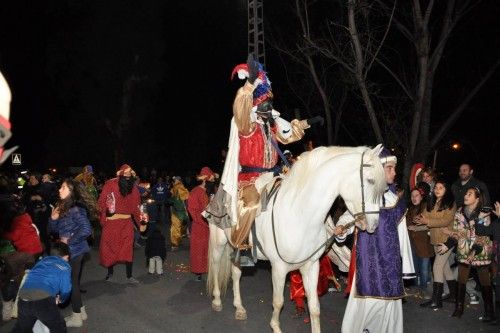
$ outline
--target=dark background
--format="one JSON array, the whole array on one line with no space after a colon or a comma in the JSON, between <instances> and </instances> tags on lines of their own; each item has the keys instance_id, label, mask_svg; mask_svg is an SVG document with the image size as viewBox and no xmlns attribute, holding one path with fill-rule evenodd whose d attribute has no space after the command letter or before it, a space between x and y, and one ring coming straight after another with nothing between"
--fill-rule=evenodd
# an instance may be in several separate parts
<instances>
[{"instance_id":1,"label":"dark background","mask_svg":"<svg viewBox=\"0 0 500 333\"><path fill-rule=\"evenodd\" d=\"M246 1L223 0L217 1L72 1L66 0L22 1L3 1L0 13L0 68L10 85L13 95L11 118L14 136L7 146L20 145L24 168L40 170L92 164L95 169L111 172L115 169L110 133L106 128L104 119L117 120L121 108L124 81L134 73L140 80L134 88L131 123L125 139L125 161L138 169L147 166L179 173L198 170L205 164L219 170L220 152L227 145L232 99L242 81L229 79L232 68L247 59L247 16ZM451 180L456 178L458 166L463 161L472 161L478 178L486 181L494 195L498 195L500 153L498 135L499 120L498 113L499 73L497 72L476 96L438 148L437 168ZM452 56L443 60L443 67L447 71L435 91L438 100L433 107L436 124L442 120L438 109L453 108L457 93L467 89L463 82L474 81L498 55L499 7L495 1L484 1L473 14L461 24L449 46ZM275 107L287 119L293 119L293 97L283 78L285 65L268 44L267 49L267 68L275 96ZM266 33L274 29L286 30L287 19L293 19L279 1L264 1ZM356 131L358 123L347 123L355 137L340 133L340 145L375 145L373 137L364 130ZM325 134L317 130L308 132L306 139L313 139L320 144L324 142ZM462 144L461 151L453 151L448 146L458 139ZM291 147L296 154L303 150L302 143ZM10 168L8 161L2 168ZM431 155L427 163L432 164Z\"/></svg>"}]
</instances>

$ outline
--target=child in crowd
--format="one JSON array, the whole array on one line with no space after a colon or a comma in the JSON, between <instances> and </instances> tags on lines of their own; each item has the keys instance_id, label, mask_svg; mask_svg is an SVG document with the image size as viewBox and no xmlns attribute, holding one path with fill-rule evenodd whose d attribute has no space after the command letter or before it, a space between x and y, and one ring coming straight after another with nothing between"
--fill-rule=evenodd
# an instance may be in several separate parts
<instances>
[{"instance_id":1,"label":"child in crowd","mask_svg":"<svg viewBox=\"0 0 500 333\"><path fill-rule=\"evenodd\" d=\"M55 243L51 249L51 255L43 258L29 271L25 281L19 292L18 317L16 324L12 332L31 332L34 325L37 320L41 322L53 333L66 332L66 325L57 305L64 302L69 298L71 291L71 268L68 263L69 257L69 248L67 244L61 243Z\"/></svg>"},{"instance_id":2,"label":"child in crowd","mask_svg":"<svg viewBox=\"0 0 500 333\"><path fill-rule=\"evenodd\" d=\"M163 262L166 257L166 242L164 237L161 232L158 228L154 228L154 229L148 238L146 242L145 253L149 266L149 274L154 274L155 272L159 275L163 275Z\"/></svg>"}]
</instances>

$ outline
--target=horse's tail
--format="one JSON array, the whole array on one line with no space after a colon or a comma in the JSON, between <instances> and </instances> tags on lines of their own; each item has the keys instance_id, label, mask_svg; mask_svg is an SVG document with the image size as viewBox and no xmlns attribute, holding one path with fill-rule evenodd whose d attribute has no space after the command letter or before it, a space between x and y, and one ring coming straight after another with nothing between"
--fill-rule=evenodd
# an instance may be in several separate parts
<instances>
[{"instance_id":1,"label":"horse's tail","mask_svg":"<svg viewBox=\"0 0 500 333\"><path fill-rule=\"evenodd\" d=\"M231 274L231 265L230 256L231 246L227 243L222 247L222 252L218 253L217 248L219 243L216 235L220 233L225 237L224 232L220 229L211 225L210 232L211 233L209 241L208 258L209 256L208 265L207 290L208 295L212 296L214 288L215 278L217 275L217 280L220 293L224 295L227 289L227 287ZM219 265L215 265L217 261ZM217 266L218 266L218 270L216 271Z\"/></svg>"}]
</instances>

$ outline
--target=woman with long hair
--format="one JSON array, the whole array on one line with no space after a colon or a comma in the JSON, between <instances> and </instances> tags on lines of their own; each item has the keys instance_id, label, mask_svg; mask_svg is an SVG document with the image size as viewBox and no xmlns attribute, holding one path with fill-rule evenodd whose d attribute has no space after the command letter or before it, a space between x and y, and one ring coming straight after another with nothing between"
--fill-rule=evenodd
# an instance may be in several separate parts
<instances>
[{"instance_id":1,"label":"woman with long hair","mask_svg":"<svg viewBox=\"0 0 500 333\"><path fill-rule=\"evenodd\" d=\"M420 215L416 216L414 220L417 225L426 225L430 231L430 241L434 248L435 258L433 266L433 291L431 300L425 302L419 305L423 307L429 307L433 309L442 308L442 302L443 284L446 279L450 292L450 297L455 298L456 282L448 261L450 255L452 251L441 252L440 244L445 242L449 236L443 231L443 227L451 229L453 225L453 220L456 209L452 192L447 183L442 180L437 180L433 190L434 194L427 203L427 207Z\"/></svg>"},{"instance_id":2,"label":"woman with long hair","mask_svg":"<svg viewBox=\"0 0 500 333\"><path fill-rule=\"evenodd\" d=\"M427 283L430 277L429 275L431 258L434 256L434 249L430 242L429 231L428 227L424 225L420 226L415 223L415 217L419 216L426 208L427 193L423 187L416 186L411 192L410 197L411 201L406 216L406 220L414 256L413 257L416 270L418 274L418 285L421 294L425 296L425 291L427 288Z\"/></svg>"},{"instance_id":3,"label":"woman with long hair","mask_svg":"<svg viewBox=\"0 0 500 333\"><path fill-rule=\"evenodd\" d=\"M479 278L484 304L485 312L481 319L484 322L490 322L495 321L495 315L493 301L493 293L490 272L490 265L492 261L493 247L493 243L491 237L493 234L493 230L490 216L490 212L482 211L484 199L482 192L478 187L471 187L466 190L463 206L459 208L455 214L453 227L453 231L448 233L456 241L457 247L456 256L459 263L458 268L458 282L456 303L455 310L452 316L460 318L463 314L466 283L469 277L471 267L475 267ZM450 241L446 244L443 244L445 251L450 245Z\"/></svg>"},{"instance_id":4,"label":"woman with long hair","mask_svg":"<svg viewBox=\"0 0 500 333\"><path fill-rule=\"evenodd\" d=\"M82 321L87 319L85 308L82 303L80 288L80 280L82 265L82 261L85 254L90 251L87 241L87 237L91 235L92 229L89 220L98 218L98 210L95 200L82 184L72 179L67 178L63 182L59 190L59 199L55 207L52 211L51 217L49 221L49 230L58 234L61 241L68 244L70 249L70 260L72 285L71 302L73 312L71 316L65 318L67 327L80 327L83 325Z\"/></svg>"}]
</instances>

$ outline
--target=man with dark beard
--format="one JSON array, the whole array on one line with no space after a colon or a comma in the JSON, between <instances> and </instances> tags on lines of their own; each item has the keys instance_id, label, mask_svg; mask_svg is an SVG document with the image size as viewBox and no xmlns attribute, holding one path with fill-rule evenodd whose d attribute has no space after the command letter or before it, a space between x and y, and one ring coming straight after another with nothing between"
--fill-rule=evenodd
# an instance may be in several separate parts
<instances>
[{"instance_id":1,"label":"man with dark beard","mask_svg":"<svg viewBox=\"0 0 500 333\"><path fill-rule=\"evenodd\" d=\"M140 229L140 211L139 207L141 203L139 191L135 185L136 175L135 171L128 165L124 163L116 173L117 177L109 180L104 185L98 200L98 204L101 212L100 221L102 228L102 233L100 245L100 264L108 269L106 281L113 281L113 268L116 263L126 263L126 270L127 282L133 284L140 283L132 275L134 232L134 227L133 223L136 223L138 229Z\"/></svg>"}]
</instances>

